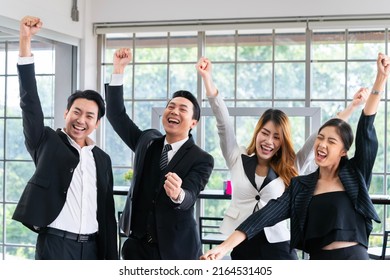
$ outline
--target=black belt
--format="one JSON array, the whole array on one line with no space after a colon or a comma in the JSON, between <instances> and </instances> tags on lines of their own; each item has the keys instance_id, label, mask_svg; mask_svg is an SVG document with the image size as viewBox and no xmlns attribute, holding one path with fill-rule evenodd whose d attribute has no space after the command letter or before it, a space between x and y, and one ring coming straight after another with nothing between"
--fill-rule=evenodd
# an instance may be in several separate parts
<instances>
[{"instance_id":1,"label":"black belt","mask_svg":"<svg viewBox=\"0 0 390 280\"><path fill-rule=\"evenodd\" d=\"M42 233L45 233L55 235L59 237L69 239L78 242L87 242L96 240L97 234L98 233L88 234L78 234L61 230L59 229L49 227L41 230Z\"/></svg>"}]
</instances>

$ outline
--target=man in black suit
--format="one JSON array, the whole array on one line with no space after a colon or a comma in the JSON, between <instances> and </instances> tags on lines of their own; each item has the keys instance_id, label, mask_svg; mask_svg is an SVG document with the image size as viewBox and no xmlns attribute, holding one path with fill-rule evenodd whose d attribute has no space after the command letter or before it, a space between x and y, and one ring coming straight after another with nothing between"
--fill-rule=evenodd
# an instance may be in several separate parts
<instances>
[{"instance_id":1,"label":"man in black suit","mask_svg":"<svg viewBox=\"0 0 390 280\"><path fill-rule=\"evenodd\" d=\"M36 17L26 16L21 20L18 70L20 87L20 104L22 111L24 136L27 149L33 159L36 169L34 174L27 184L14 213L13 218L38 233L35 259L118 259L116 225L113 195L113 181L111 161L109 156L95 145L93 141L89 136L99 125L101 117L105 114L104 101L99 93L92 90L78 91L69 96L64 116L65 120L65 127L56 131L44 125L44 118L37 90L34 67L34 60L31 51L31 37L39 31L42 25L41 20Z\"/></svg>"},{"instance_id":2,"label":"man in black suit","mask_svg":"<svg viewBox=\"0 0 390 280\"><path fill-rule=\"evenodd\" d=\"M204 151L195 144L190 132L198 123L200 116L200 108L195 97L189 91L179 91L174 93L172 98L168 103L162 117L162 123L166 134L162 135L157 129L140 130L126 113L123 97L123 75L125 67L131 60L132 56L129 49L125 48L116 51L114 55L114 69L111 81L106 90L107 117L116 132L135 154L134 165L134 176L120 223L123 230L129 236L122 247L122 255L124 259L198 259L201 254L201 244L196 221L194 217L194 205L199 194L204 188L207 183L213 168L214 162L213 157ZM162 156L163 147L167 144L171 144L171 149L166 156ZM160 166L161 157L168 161L167 165Z\"/></svg>"}]
</instances>

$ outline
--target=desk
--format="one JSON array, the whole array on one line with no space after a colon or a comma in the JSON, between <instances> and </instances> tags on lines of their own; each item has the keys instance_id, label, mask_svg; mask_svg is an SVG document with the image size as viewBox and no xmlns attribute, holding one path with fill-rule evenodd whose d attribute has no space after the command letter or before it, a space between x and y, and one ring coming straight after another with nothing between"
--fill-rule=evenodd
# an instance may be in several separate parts
<instances>
[{"instance_id":1,"label":"desk","mask_svg":"<svg viewBox=\"0 0 390 280\"><path fill-rule=\"evenodd\" d=\"M205 190L201 192L200 193L198 198L201 199L215 199L230 200L232 195L228 195L224 194L223 190ZM374 194L375 195L370 195L370 197L374 205L375 204L390 205L390 195L386 195ZM113 191L114 195L127 195L129 188L129 186L114 186L114 190Z\"/></svg>"},{"instance_id":2,"label":"desk","mask_svg":"<svg viewBox=\"0 0 390 280\"><path fill-rule=\"evenodd\" d=\"M131 186L114 186L113 190L113 194L116 195L122 195L127 196L128 191L130 187Z\"/></svg>"},{"instance_id":3,"label":"desk","mask_svg":"<svg viewBox=\"0 0 390 280\"><path fill-rule=\"evenodd\" d=\"M220 199L229 200L231 199L231 195L224 194L223 190L205 190L201 192L200 193L198 197L200 199Z\"/></svg>"},{"instance_id":4,"label":"desk","mask_svg":"<svg viewBox=\"0 0 390 280\"><path fill-rule=\"evenodd\" d=\"M198 198L201 199L215 199L230 200L232 195L228 195L224 194L223 190L205 190L201 192L200 193ZM386 195L375 194L371 195L370 194L371 201L372 199L373 204L390 205L390 195ZM127 195L129 188L129 186L114 186L114 190L113 191L114 195Z\"/></svg>"}]
</instances>

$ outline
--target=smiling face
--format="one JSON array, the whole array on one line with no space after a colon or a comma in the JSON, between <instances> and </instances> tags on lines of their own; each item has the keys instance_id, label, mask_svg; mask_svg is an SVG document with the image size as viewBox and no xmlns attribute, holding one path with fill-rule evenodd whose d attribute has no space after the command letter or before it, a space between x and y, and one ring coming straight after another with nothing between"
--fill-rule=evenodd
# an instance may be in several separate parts
<instances>
[{"instance_id":1,"label":"smiling face","mask_svg":"<svg viewBox=\"0 0 390 280\"><path fill-rule=\"evenodd\" d=\"M76 98L73 103L69 110L66 110L64 115L65 121L65 127L64 129L69 136L81 147L86 146L86 138L98 127L100 120L98 120L98 105L94 101L83 98Z\"/></svg>"},{"instance_id":2,"label":"smiling face","mask_svg":"<svg viewBox=\"0 0 390 280\"><path fill-rule=\"evenodd\" d=\"M258 158L266 161L270 161L274 155L278 152L282 144L282 139L283 135L280 126L276 126L273 121L269 121L261 128L256 137L256 153Z\"/></svg>"},{"instance_id":3,"label":"smiling face","mask_svg":"<svg viewBox=\"0 0 390 280\"><path fill-rule=\"evenodd\" d=\"M315 160L316 164L321 167L328 167L332 168L333 167L337 168L339 164L340 160L343 156L346 156L347 152L344 146L342 139L339 134L337 128L333 126L327 126L322 128L318 134L316 140L314 144Z\"/></svg>"},{"instance_id":4,"label":"smiling face","mask_svg":"<svg viewBox=\"0 0 390 280\"><path fill-rule=\"evenodd\" d=\"M193 108L193 104L187 98L181 97L174 97L168 104L164 111L162 118L162 123L166 133L166 138L169 143L173 143L179 141L188 137L189 131L195 127L197 123L197 120L193 119L194 112Z\"/></svg>"}]
</instances>

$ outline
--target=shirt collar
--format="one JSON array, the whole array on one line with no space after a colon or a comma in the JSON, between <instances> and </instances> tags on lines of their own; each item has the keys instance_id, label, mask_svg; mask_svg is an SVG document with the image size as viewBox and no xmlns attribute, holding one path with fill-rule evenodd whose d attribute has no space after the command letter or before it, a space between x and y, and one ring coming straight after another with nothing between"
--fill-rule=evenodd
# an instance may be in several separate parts
<instances>
[{"instance_id":1,"label":"shirt collar","mask_svg":"<svg viewBox=\"0 0 390 280\"><path fill-rule=\"evenodd\" d=\"M190 138L188 137L187 137L183 139L174 143L169 143L172 146L172 150L174 153L179 150L182 145ZM164 142L164 146L168 143L166 139L165 137Z\"/></svg>"},{"instance_id":2,"label":"shirt collar","mask_svg":"<svg viewBox=\"0 0 390 280\"><path fill-rule=\"evenodd\" d=\"M78 144L68 135L64 129L61 129L61 130L67 137L67 138L71 145L79 150L81 150L82 149L79 144ZM89 150L92 150L96 145L96 143L89 137L86 138L86 143L87 145L82 148L85 148Z\"/></svg>"}]
</instances>

